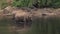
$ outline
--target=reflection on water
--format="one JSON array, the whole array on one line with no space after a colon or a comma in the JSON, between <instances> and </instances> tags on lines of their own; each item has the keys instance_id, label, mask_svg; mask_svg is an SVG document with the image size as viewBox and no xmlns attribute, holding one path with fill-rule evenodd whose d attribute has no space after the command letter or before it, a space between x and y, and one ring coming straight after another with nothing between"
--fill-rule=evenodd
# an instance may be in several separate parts
<instances>
[{"instance_id":1,"label":"reflection on water","mask_svg":"<svg viewBox=\"0 0 60 34\"><path fill-rule=\"evenodd\" d=\"M54 16L52 17L45 18L45 17L35 19L32 23L30 30L28 32L24 33L24 30L23 33L25 34L60 34L60 17ZM0 34L17 34L21 32L22 31L18 31L18 33L15 28L15 30L11 30L11 32L9 29L10 26L7 24L11 24L9 25L13 26L11 25L12 21L6 18L4 18L0 20ZM13 27L10 28L11 29L13 29Z\"/></svg>"}]
</instances>

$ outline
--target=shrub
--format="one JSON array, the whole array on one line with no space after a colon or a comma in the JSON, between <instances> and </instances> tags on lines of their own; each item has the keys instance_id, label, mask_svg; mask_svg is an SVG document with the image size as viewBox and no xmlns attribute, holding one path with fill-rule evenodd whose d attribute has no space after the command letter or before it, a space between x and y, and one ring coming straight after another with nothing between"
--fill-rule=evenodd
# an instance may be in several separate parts
<instances>
[{"instance_id":1,"label":"shrub","mask_svg":"<svg viewBox=\"0 0 60 34\"><path fill-rule=\"evenodd\" d=\"M7 4L6 0L0 0L0 7L1 9L5 8L8 4Z\"/></svg>"},{"instance_id":2,"label":"shrub","mask_svg":"<svg viewBox=\"0 0 60 34\"><path fill-rule=\"evenodd\" d=\"M57 7L55 8L60 7L60 0L14 0L12 5L16 7L39 7L37 8L44 7Z\"/></svg>"},{"instance_id":3,"label":"shrub","mask_svg":"<svg viewBox=\"0 0 60 34\"><path fill-rule=\"evenodd\" d=\"M35 0L14 0L12 5L16 7L32 7L33 3L34 5Z\"/></svg>"}]
</instances>

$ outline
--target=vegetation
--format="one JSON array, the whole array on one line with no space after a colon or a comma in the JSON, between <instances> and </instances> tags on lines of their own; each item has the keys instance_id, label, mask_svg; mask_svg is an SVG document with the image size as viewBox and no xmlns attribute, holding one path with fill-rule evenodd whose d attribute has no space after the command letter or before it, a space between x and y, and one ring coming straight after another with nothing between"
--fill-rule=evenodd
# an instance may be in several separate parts
<instances>
[{"instance_id":1,"label":"vegetation","mask_svg":"<svg viewBox=\"0 0 60 34\"><path fill-rule=\"evenodd\" d=\"M40 7L38 8L43 7L56 7L56 8L60 7L60 0L14 0L12 5L16 7L34 7L32 6L36 7Z\"/></svg>"},{"instance_id":2,"label":"vegetation","mask_svg":"<svg viewBox=\"0 0 60 34\"><path fill-rule=\"evenodd\" d=\"M60 8L60 0L13 0L12 6L19 7L33 7L40 8L49 7L52 8L50 7L56 8ZM8 4L6 1L7 0L0 0L0 8L4 8L9 5Z\"/></svg>"},{"instance_id":3,"label":"vegetation","mask_svg":"<svg viewBox=\"0 0 60 34\"><path fill-rule=\"evenodd\" d=\"M6 0L0 0L0 9L2 9L6 7L7 6L9 5L7 4Z\"/></svg>"},{"instance_id":4,"label":"vegetation","mask_svg":"<svg viewBox=\"0 0 60 34\"><path fill-rule=\"evenodd\" d=\"M33 3L34 5L35 0L14 0L12 5L16 7L32 7Z\"/></svg>"}]
</instances>

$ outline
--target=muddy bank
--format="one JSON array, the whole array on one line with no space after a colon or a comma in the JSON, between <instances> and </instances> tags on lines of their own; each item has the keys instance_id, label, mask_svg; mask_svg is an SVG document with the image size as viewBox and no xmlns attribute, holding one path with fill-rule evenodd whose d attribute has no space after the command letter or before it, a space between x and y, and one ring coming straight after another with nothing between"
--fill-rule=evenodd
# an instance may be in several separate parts
<instances>
[{"instance_id":1,"label":"muddy bank","mask_svg":"<svg viewBox=\"0 0 60 34\"><path fill-rule=\"evenodd\" d=\"M33 9L27 8L17 8L9 6L8 7L4 8L6 9L0 10L0 15L6 15L4 16L10 15L11 17L13 11L14 12L22 12L19 10L23 10L22 11L31 13L32 16L36 17L40 17L44 15L45 16L55 16L53 15L59 16L60 14L60 8L56 9L50 8L43 8L39 9L37 8Z\"/></svg>"}]
</instances>

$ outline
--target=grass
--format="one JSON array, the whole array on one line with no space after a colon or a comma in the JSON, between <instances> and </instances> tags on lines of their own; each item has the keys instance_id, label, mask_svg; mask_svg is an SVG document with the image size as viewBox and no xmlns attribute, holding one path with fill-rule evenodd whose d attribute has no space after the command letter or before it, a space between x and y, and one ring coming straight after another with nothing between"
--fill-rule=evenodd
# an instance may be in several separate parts
<instances>
[{"instance_id":1,"label":"grass","mask_svg":"<svg viewBox=\"0 0 60 34\"><path fill-rule=\"evenodd\" d=\"M7 5L8 7L8 2L7 4L6 0L0 0L0 9L4 9Z\"/></svg>"},{"instance_id":2,"label":"grass","mask_svg":"<svg viewBox=\"0 0 60 34\"><path fill-rule=\"evenodd\" d=\"M11 3L7 3L6 0L0 0L0 9L4 9L5 7L10 6L8 5L18 7L22 8L20 7L32 7L33 9L34 6L32 5L38 5L36 7L41 8L47 7L45 8L49 7L50 8L60 8L60 0L13 0L12 4L10 5L10 4Z\"/></svg>"},{"instance_id":3,"label":"grass","mask_svg":"<svg viewBox=\"0 0 60 34\"><path fill-rule=\"evenodd\" d=\"M43 7L50 8L60 8L60 0L14 0L12 4L13 6L18 7L33 7L34 4L36 8L38 5L38 8L45 8ZM37 6L36 7L36 5L37 5Z\"/></svg>"}]
</instances>

